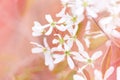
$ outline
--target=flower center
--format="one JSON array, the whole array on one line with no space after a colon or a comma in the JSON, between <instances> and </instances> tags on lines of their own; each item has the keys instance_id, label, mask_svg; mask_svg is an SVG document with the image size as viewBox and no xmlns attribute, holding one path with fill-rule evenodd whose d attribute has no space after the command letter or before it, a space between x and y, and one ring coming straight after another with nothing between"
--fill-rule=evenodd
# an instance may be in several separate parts
<instances>
[{"instance_id":1,"label":"flower center","mask_svg":"<svg viewBox=\"0 0 120 80\"><path fill-rule=\"evenodd\" d=\"M75 16L76 17L72 17L72 21L74 24L77 20L77 17Z\"/></svg>"},{"instance_id":2,"label":"flower center","mask_svg":"<svg viewBox=\"0 0 120 80\"><path fill-rule=\"evenodd\" d=\"M84 1L83 3L83 7L87 7L88 6L88 2Z\"/></svg>"},{"instance_id":3,"label":"flower center","mask_svg":"<svg viewBox=\"0 0 120 80\"><path fill-rule=\"evenodd\" d=\"M59 39L59 43L62 44L64 43L64 39Z\"/></svg>"},{"instance_id":4,"label":"flower center","mask_svg":"<svg viewBox=\"0 0 120 80\"><path fill-rule=\"evenodd\" d=\"M87 59L88 64L89 63L90 63L94 62L90 59Z\"/></svg>"},{"instance_id":5,"label":"flower center","mask_svg":"<svg viewBox=\"0 0 120 80\"><path fill-rule=\"evenodd\" d=\"M70 51L65 51L66 56L67 55L70 55Z\"/></svg>"},{"instance_id":6,"label":"flower center","mask_svg":"<svg viewBox=\"0 0 120 80\"><path fill-rule=\"evenodd\" d=\"M46 48L43 48L43 49L44 54L47 50Z\"/></svg>"},{"instance_id":7,"label":"flower center","mask_svg":"<svg viewBox=\"0 0 120 80\"><path fill-rule=\"evenodd\" d=\"M51 25L53 27L55 27L56 23L57 22L52 22Z\"/></svg>"}]
</instances>

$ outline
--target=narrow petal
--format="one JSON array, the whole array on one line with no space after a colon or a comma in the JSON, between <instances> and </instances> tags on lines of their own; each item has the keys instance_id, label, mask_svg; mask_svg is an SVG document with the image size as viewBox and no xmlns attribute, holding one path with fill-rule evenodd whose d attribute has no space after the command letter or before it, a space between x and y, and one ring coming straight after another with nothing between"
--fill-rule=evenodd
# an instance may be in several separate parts
<instances>
[{"instance_id":1,"label":"narrow petal","mask_svg":"<svg viewBox=\"0 0 120 80\"><path fill-rule=\"evenodd\" d=\"M79 51L84 51L84 48L81 42L77 39L76 40L76 44L78 47Z\"/></svg>"},{"instance_id":2,"label":"narrow petal","mask_svg":"<svg viewBox=\"0 0 120 80\"><path fill-rule=\"evenodd\" d=\"M118 67L117 68L117 80L120 80L120 66Z\"/></svg>"},{"instance_id":3,"label":"narrow petal","mask_svg":"<svg viewBox=\"0 0 120 80\"><path fill-rule=\"evenodd\" d=\"M65 51L69 51L70 49L70 47L66 44L64 44Z\"/></svg>"},{"instance_id":4,"label":"narrow petal","mask_svg":"<svg viewBox=\"0 0 120 80\"><path fill-rule=\"evenodd\" d=\"M73 80L86 80L81 76L76 74L74 75L73 76Z\"/></svg>"},{"instance_id":5,"label":"narrow petal","mask_svg":"<svg viewBox=\"0 0 120 80\"><path fill-rule=\"evenodd\" d=\"M99 21L100 25L104 25L110 23L112 21L112 17L107 17L103 18Z\"/></svg>"},{"instance_id":6,"label":"narrow petal","mask_svg":"<svg viewBox=\"0 0 120 80\"><path fill-rule=\"evenodd\" d=\"M75 66L73 61L70 56L67 56L67 60L68 64L71 69L74 69L74 65Z\"/></svg>"},{"instance_id":7,"label":"narrow petal","mask_svg":"<svg viewBox=\"0 0 120 80\"><path fill-rule=\"evenodd\" d=\"M32 53L40 53L44 50L42 48L36 47L37 48L32 48Z\"/></svg>"},{"instance_id":8,"label":"narrow petal","mask_svg":"<svg viewBox=\"0 0 120 80\"><path fill-rule=\"evenodd\" d=\"M39 47L44 47L42 45L35 42L30 42L30 43Z\"/></svg>"},{"instance_id":9,"label":"narrow petal","mask_svg":"<svg viewBox=\"0 0 120 80\"><path fill-rule=\"evenodd\" d=\"M67 39L67 44L71 49L73 45L73 40L69 39L68 41Z\"/></svg>"},{"instance_id":10,"label":"narrow petal","mask_svg":"<svg viewBox=\"0 0 120 80\"><path fill-rule=\"evenodd\" d=\"M45 48L49 49L49 44L48 46L47 39L45 37L43 40Z\"/></svg>"},{"instance_id":11,"label":"narrow petal","mask_svg":"<svg viewBox=\"0 0 120 80\"><path fill-rule=\"evenodd\" d=\"M58 17L63 17L61 16L65 15L65 13L66 7L62 8L62 10L57 14L55 15Z\"/></svg>"},{"instance_id":12,"label":"narrow petal","mask_svg":"<svg viewBox=\"0 0 120 80\"><path fill-rule=\"evenodd\" d=\"M57 44L59 41L57 39L53 39L52 43L55 44Z\"/></svg>"},{"instance_id":13,"label":"narrow petal","mask_svg":"<svg viewBox=\"0 0 120 80\"><path fill-rule=\"evenodd\" d=\"M46 20L50 23L54 21L53 20L51 16L52 15L47 14L49 15L45 15Z\"/></svg>"},{"instance_id":14,"label":"narrow petal","mask_svg":"<svg viewBox=\"0 0 120 80\"><path fill-rule=\"evenodd\" d=\"M52 33L53 29L53 27L51 25L49 29L45 34L46 35L50 35Z\"/></svg>"},{"instance_id":15,"label":"narrow petal","mask_svg":"<svg viewBox=\"0 0 120 80\"><path fill-rule=\"evenodd\" d=\"M103 80L102 77L102 73L100 71L96 70L94 70L94 76L95 80Z\"/></svg>"},{"instance_id":16,"label":"narrow petal","mask_svg":"<svg viewBox=\"0 0 120 80\"><path fill-rule=\"evenodd\" d=\"M68 28L67 27L63 26L57 26L56 24L56 28L60 31L64 31Z\"/></svg>"},{"instance_id":17,"label":"narrow petal","mask_svg":"<svg viewBox=\"0 0 120 80\"><path fill-rule=\"evenodd\" d=\"M85 51L81 51L80 54L84 57L88 59L90 58L87 52Z\"/></svg>"},{"instance_id":18,"label":"narrow petal","mask_svg":"<svg viewBox=\"0 0 120 80\"><path fill-rule=\"evenodd\" d=\"M39 32L32 32L32 36L37 37L43 35Z\"/></svg>"},{"instance_id":19,"label":"narrow petal","mask_svg":"<svg viewBox=\"0 0 120 80\"><path fill-rule=\"evenodd\" d=\"M53 60L50 53L45 53L45 65L49 67L49 70L53 70L54 67Z\"/></svg>"},{"instance_id":20,"label":"narrow petal","mask_svg":"<svg viewBox=\"0 0 120 80\"><path fill-rule=\"evenodd\" d=\"M98 51L94 53L91 58L93 60L95 60L102 56L102 51Z\"/></svg>"},{"instance_id":21,"label":"narrow petal","mask_svg":"<svg viewBox=\"0 0 120 80\"><path fill-rule=\"evenodd\" d=\"M105 73L104 78L104 80L108 80L107 79L111 74L112 76L112 74L114 71L114 67L110 67Z\"/></svg>"},{"instance_id":22,"label":"narrow petal","mask_svg":"<svg viewBox=\"0 0 120 80\"><path fill-rule=\"evenodd\" d=\"M73 57L73 59L81 62L85 62L87 60L80 55L77 55Z\"/></svg>"},{"instance_id":23,"label":"narrow petal","mask_svg":"<svg viewBox=\"0 0 120 80\"><path fill-rule=\"evenodd\" d=\"M119 32L116 30L112 30L111 34L113 37L120 38L120 32Z\"/></svg>"},{"instance_id":24,"label":"narrow petal","mask_svg":"<svg viewBox=\"0 0 120 80\"><path fill-rule=\"evenodd\" d=\"M41 27L41 25L38 21L34 21L34 27Z\"/></svg>"},{"instance_id":25,"label":"narrow petal","mask_svg":"<svg viewBox=\"0 0 120 80\"><path fill-rule=\"evenodd\" d=\"M56 64L64 60L65 55L54 54L53 57L54 59L55 57L54 63Z\"/></svg>"}]
</instances>

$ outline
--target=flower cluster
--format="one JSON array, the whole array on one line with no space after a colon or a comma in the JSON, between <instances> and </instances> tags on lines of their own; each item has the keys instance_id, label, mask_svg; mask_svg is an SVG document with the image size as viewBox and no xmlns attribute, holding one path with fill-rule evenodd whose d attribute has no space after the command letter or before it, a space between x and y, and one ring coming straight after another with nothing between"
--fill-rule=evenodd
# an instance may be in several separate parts
<instances>
[{"instance_id":1,"label":"flower cluster","mask_svg":"<svg viewBox=\"0 0 120 80\"><path fill-rule=\"evenodd\" d=\"M37 37L41 37L42 35L43 43L44 44L40 44L33 42L30 43L33 44L37 47L35 47L32 49L32 53L37 53L44 54L45 58L45 65L49 67L50 70L53 70L55 66L56 65L64 60L68 60L67 61L69 68L73 70L73 69L76 70L76 74L73 75L73 79L76 80L86 80L88 79L84 72L84 68L85 69L89 66L91 66L93 68L94 78L92 79L97 80L107 80L108 77L114 72L114 68L112 66L107 69L104 75L102 75L102 72L96 68L97 67L93 64L97 61L96 60L103 56L103 51L101 49L93 51L91 56L88 49L91 47L91 42L90 38L95 39L101 37L101 36L106 37L107 37L107 40L110 40L112 37L120 39L120 32L116 29L120 27L120 1L118 0L108 0L110 1L105 0L101 0L101 2L100 2L97 0L61 0L63 6L62 10L58 13L55 15L60 19L57 21L53 20L53 19L50 14L45 15L45 19L47 20L48 24L43 25L41 24L37 21L34 22L34 26L32 27L33 33L32 31L32 36ZM117 71L117 80L119 80L120 73L120 69L118 66ZM54 39L51 39L49 42L48 38L51 36L54 36ZM97 27L95 31L91 30L96 26L94 26L95 24ZM52 46L49 44L52 44L56 46ZM79 66L79 64L81 65L83 66ZM94 25L93 25L93 21L94 23Z\"/></svg>"}]
</instances>

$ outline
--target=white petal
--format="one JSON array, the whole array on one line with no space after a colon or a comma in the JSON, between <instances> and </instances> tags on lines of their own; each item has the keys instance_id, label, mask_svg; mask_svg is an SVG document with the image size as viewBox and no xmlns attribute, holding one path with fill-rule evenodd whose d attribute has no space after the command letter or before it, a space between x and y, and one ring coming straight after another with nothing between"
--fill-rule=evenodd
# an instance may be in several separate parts
<instances>
[{"instance_id":1,"label":"white petal","mask_svg":"<svg viewBox=\"0 0 120 80\"><path fill-rule=\"evenodd\" d=\"M43 52L43 49L38 47L34 48L32 48L32 53L39 53Z\"/></svg>"},{"instance_id":2,"label":"white petal","mask_svg":"<svg viewBox=\"0 0 120 80\"><path fill-rule=\"evenodd\" d=\"M53 57L54 58L55 58L54 62L55 64L60 62L64 60L65 55L54 54Z\"/></svg>"},{"instance_id":3,"label":"white petal","mask_svg":"<svg viewBox=\"0 0 120 80\"><path fill-rule=\"evenodd\" d=\"M38 32L32 32L32 36L37 37L37 36L41 36L42 34Z\"/></svg>"},{"instance_id":4,"label":"white petal","mask_svg":"<svg viewBox=\"0 0 120 80\"><path fill-rule=\"evenodd\" d=\"M52 43L55 44L57 44L59 41L57 39L53 39Z\"/></svg>"},{"instance_id":5,"label":"white petal","mask_svg":"<svg viewBox=\"0 0 120 80\"><path fill-rule=\"evenodd\" d=\"M62 45L58 45L58 47L55 47L51 48L51 50L52 52L57 51L64 51L64 48L63 50Z\"/></svg>"},{"instance_id":6,"label":"white petal","mask_svg":"<svg viewBox=\"0 0 120 80\"><path fill-rule=\"evenodd\" d=\"M98 51L94 53L91 58L93 60L95 60L102 56L102 51Z\"/></svg>"},{"instance_id":7,"label":"white petal","mask_svg":"<svg viewBox=\"0 0 120 80\"><path fill-rule=\"evenodd\" d=\"M52 15L47 14L49 15L45 15L46 20L50 23L54 21L53 20L51 16Z\"/></svg>"},{"instance_id":8,"label":"white petal","mask_svg":"<svg viewBox=\"0 0 120 80\"><path fill-rule=\"evenodd\" d=\"M103 18L99 21L100 25L105 25L111 22L112 21L112 17L107 17Z\"/></svg>"},{"instance_id":9,"label":"white petal","mask_svg":"<svg viewBox=\"0 0 120 80\"><path fill-rule=\"evenodd\" d=\"M91 22L89 21L88 20L85 30L88 31L91 29Z\"/></svg>"},{"instance_id":10,"label":"white petal","mask_svg":"<svg viewBox=\"0 0 120 80\"><path fill-rule=\"evenodd\" d=\"M72 58L81 62L85 62L87 60L83 58L80 54L75 54L77 55Z\"/></svg>"},{"instance_id":11,"label":"white petal","mask_svg":"<svg viewBox=\"0 0 120 80\"><path fill-rule=\"evenodd\" d=\"M88 7L87 8L87 13L88 15L93 17L96 18L98 16L96 12L92 10Z\"/></svg>"},{"instance_id":12,"label":"white petal","mask_svg":"<svg viewBox=\"0 0 120 80\"><path fill-rule=\"evenodd\" d=\"M54 67L53 60L50 53L45 53L45 65L49 67L49 70L53 70Z\"/></svg>"},{"instance_id":13,"label":"white petal","mask_svg":"<svg viewBox=\"0 0 120 80\"><path fill-rule=\"evenodd\" d=\"M57 14L55 15L58 17L63 17L61 16L65 15L65 13L66 7L62 8L62 10Z\"/></svg>"},{"instance_id":14,"label":"white petal","mask_svg":"<svg viewBox=\"0 0 120 80\"><path fill-rule=\"evenodd\" d=\"M51 25L49 29L45 34L46 35L50 35L52 33L53 29L53 27Z\"/></svg>"},{"instance_id":15,"label":"white petal","mask_svg":"<svg viewBox=\"0 0 120 80\"><path fill-rule=\"evenodd\" d=\"M73 45L73 40L69 39L71 40L67 40L67 44L71 49Z\"/></svg>"},{"instance_id":16,"label":"white petal","mask_svg":"<svg viewBox=\"0 0 120 80\"><path fill-rule=\"evenodd\" d=\"M112 30L111 34L113 37L120 38L120 32L116 31L117 30Z\"/></svg>"},{"instance_id":17,"label":"white petal","mask_svg":"<svg viewBox=\"0 0 120 80\"><path fill-rule=\"evenodd\" d=\"M34 21L34 27L41 27L41 25L38 21Z\"/></svg>"},{"instance_id":18,"label":"white petal","mask_svg":"<svg viewBox=\"0 0 120 80\"><path fill-rule=\"evenodd\" d=\"M70 49L70 47L66 44L64 44L65 51L69 51Z\"/></svg>"},{"instance_id":19,"label":"white petal","mask_svg":"<svg viewBox=\"0 0 120 80\"><path fill-rule=\"evenodd\" d=\"M73 76L73 80L86 80L81 76L76 74L74 75Z\"/></svg>"},{"instance_id":20,"label":"white petal","mask_svg":"<svg viewBox=\"0 0 120 80\"><path fill-rule=\"evenodd\" d=\"M43 40L45 48L49 49L49 44L48 46L47 39L45 37Z\"/></svg>"},{"instance_id":21,"label":"white petal","mask_svg":"<svg viewBox=\"0 0 120 80\"><path fill-rule=\"evenodd\" d=\"M67 56L67 60L68 64L71 69L74 69L74 65L75 67L73 60L69 57L71 56Z\"/></svg>"},{"instance_id":22,"label":"white petal","mask_svg":"<svg viewBox=\"0 0 120 80\"><path fill-rule=\"evenodd\" d=\"M117 80L120 80L120 67L117 67Z\"/></svg>"},{"instance_id":23,"label":"white petal","mask_svg":"<svg viewBox=\"0 0 120 80\"><path fill-rule=\"evenodd\" d=\"M43 48L43 46L42 45L35 42L30 42L30 43L39 47Z\"/></svg>"},{"instance_id":24,"label":"white petal","mask_svg":"<svg viewBox=\"0 0 120 80\"><path fill-rule=\"evenodd\" d=\"M103 80L102 77L102 73L100 71L96 70L94 70L94 74L95 80Z\"/></svg>"},{"instance_id":25,"label":"white petal","mask_svg":"<svg viewBox=\"0 0 120 80\"><path fill-rule=\"evenodd\" d=\"M66 18L64 17L62 17L57 23L61 24L62 23L66 22Z\"/></svg>"},{"instance_id":26,"label":"white petal","mask_svg":"<svg viewBox=\"0 0 120 80\"><path fill-rule=\"evenodd\" d=\"M114 67L110 67L105 73L104 78L104 80L108 80L107 79L114 71Z\"/></svg>"},{"instance_id":27,"label":"white petal","mask_svg":"<svg viewBox=\"0 0 120 80\"><path fill-rule=\"evenodd\" d=\"M88 37L87 37L85 38L84 39L84 40L86 44L86 45L89 49L90 45L90 41Z\"/></svg>"},{"instance_id":28,"label":"white petal","mask_svg":"<svg viewBox=\"0 0 120 80\"><path fill-rule=\"evenodd\" d=\"M56 24L56 28L60 31L64 31L68 28L67 27L63 26L57 26Z\"/></svg>"},{"instance_id":29,"label":"white petal","mask_svg":"<svg viewBox=\"0 0 120 80\"><path fill-rule=\"evenodd\" d=\"M80 51L80 54L84 57L88 59L90 58L87 52L83 51Z\"/></svg>"},{"instance_id":30,"label":"white petal","mask_svg":"<svg viewBox=\"0 0 120 80\"><path fill-rule=\"evenodd\" d=\"M78 47L79 51L84 51L84 48L81 42L77 39L76 40L76 44Z\"/></svg>"}]
</instances>

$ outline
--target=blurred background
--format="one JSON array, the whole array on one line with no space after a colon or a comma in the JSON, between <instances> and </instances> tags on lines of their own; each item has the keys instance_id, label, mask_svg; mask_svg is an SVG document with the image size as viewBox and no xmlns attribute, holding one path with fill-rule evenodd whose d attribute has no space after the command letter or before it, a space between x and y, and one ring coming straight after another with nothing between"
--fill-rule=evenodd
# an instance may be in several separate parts
<instances>
[{"instance_id":1,"label":"blurred background","mask_svg":"<svg viewBox=\"0 0 120 80\"><path fill-rule=\"evenodd\" d=\"M55 17L55 13L59 12L61 7L60 0L49 0L49 3L48 0L0 0L0 80L54 80L55 78L54 74L53 74L50 72L48 70L44 65L43 61L40 57L39 55L35 55L31 53L31 49L33 46L29 43L32 41L38 41L39 43L39 38L32 37L31 32L32 34L32 30L31 29L34 24L33 23L34 21L38 21L42 24L45 24L46 22L44 16L45 18L45 14L50 14L54 16L52 17ZM47 75L47 79L46 77L43 77ZM34 75L35 74L37 75Z\"/></svg>"},{"instance_id":2,"label":"blurred background","mask_svg":"<svg viewBox=\"0 0 120 80\"><path fill-rule=\"evenodd\" d=\"M42 24L45 24L46 22L45 18L45 14L50 14L55 20L55 14L59 12L61 10L62 6L60 0L16 0L0 0L0 80L70 80L72 79L72 75L76 72L72 71L71 72L66 68L67 66L65 61L59 64L58 63L57 69L55 68L51 73L48 69L44 64L44 61L43 56L42 56L38 54L32 54L31 51L33 45L30 44L31 41L37 42L39 43L41 39L36 37L32 37L32 28L34 21L38 21ZM120 53L119 55L120 48L116 47L113 43L111 49L106 56L104 60L103 65L110 61L112 62L110 63L116 66L116 67L120 65ZM104 44L103 46L99 47L99 49L106 49ZM119 42L119 40L115 39L113 39L117 42ZM97 45L98 47L99 45L99 42L98 45L95 43L96 44L91 46L93 46ZM96 40L93 40L93 44L94 42ZM111 78L112 80L116 78ZM102 41L100 44L103 44ZM49 40L51 38L50 36ZM111 58L110 59L110 60L107 59ZM115 75L116 74L112 75L115 76ZM104 65L103 68L104 70ZM67 77L62 77L65 76ZM112 59L111 57L112 55Z\"/></svg>"}]
</instances>

